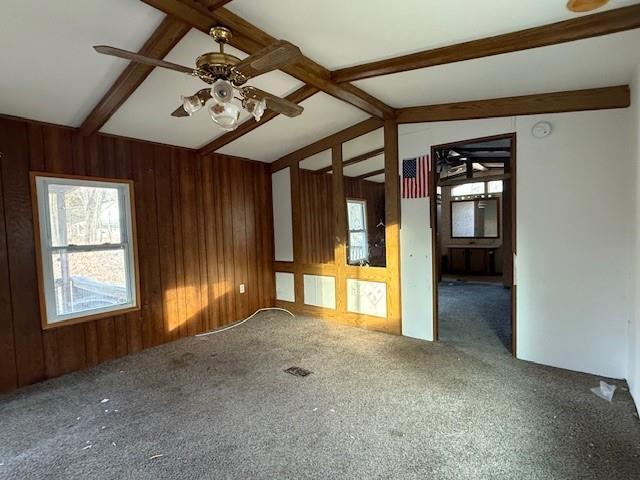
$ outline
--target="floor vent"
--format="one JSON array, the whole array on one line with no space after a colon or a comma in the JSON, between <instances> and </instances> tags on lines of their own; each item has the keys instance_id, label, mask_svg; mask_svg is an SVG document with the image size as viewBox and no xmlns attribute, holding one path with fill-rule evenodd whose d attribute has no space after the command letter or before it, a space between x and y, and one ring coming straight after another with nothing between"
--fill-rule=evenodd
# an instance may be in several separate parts
<instances>
[{"instance_id":1,"label":"floor vent","mask_svg":"<svg viewBox=\"0 0 640 480\"><path fill-rule=\"evenodd\" d=\"M285 372L295 376L301 377L305 377L312 373L311 371L298 367L290 367L283 371Z\"/></svg>"}]
</instances>

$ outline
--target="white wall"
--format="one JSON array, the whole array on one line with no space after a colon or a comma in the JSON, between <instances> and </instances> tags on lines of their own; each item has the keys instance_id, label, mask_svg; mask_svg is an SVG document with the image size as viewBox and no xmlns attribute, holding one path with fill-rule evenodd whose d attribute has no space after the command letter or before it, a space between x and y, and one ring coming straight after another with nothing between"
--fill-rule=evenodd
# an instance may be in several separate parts
<instances>
[{"instance_id":1,"label":"white wall","mask_svg":"<svg viewBox=\"0 0 640 480\"><path fill-rule=\"evenodd\" d=\"M272 174L272 191L274 234L274 252L276 261L293 261L293 239L292 214L290 168L287 167Z\"/></svg>"},{"instance_id":2,"label":"white wall","mask_svg":"<svg viewBox=\"0 0 640 480\"><path fill-rule=\"evenodd\" d=\"M636 229L635 233L636 249L635 276L634 275L636 305L635 314L629 327L629 366L627 378L630 387L630 391L639 409L640 409L640 279L638 273L640 270L640 233L637 231L640 227L640 188L637 187L640 185L640 66L637 67L631 86L632 92L632 102L631 106L633 118L631 123L632 127L632 135L634 138L634 150L636 170L636 183L637 193L635 205L636 205Z\"/></svg>"},{"instance_id":3,"label":"white wall","mask_svg":"<svg viewBox=\"0 0 640 480\"><path fill-rule=\"evenodd\" d=\"M518 291L517 314L517 352L519 358L563 368L619 378L627 375L627 329L633 314L633 278L635 199L634 165L630 148L629 109L493 119L406 125L400 126L400 159L428 153L432 145L513 132L517 132L517 275ZM403 331L423 333L432 329L432 312L417 305L416 298L431 297L431 245L426 241L423 246L409 243L408 249L414 257L402 253ZM430 233L427 202L423 206L427 215L418 214L402 200L402 229ZM539 141L530 134L533 125L540 120L550 121L555 129L550 136ZM413 269L411 263L416 256L426 259L427 270ZM401 236L401 247L404 252L407 235L405 231Z\"/></svg>"}]
</instances>

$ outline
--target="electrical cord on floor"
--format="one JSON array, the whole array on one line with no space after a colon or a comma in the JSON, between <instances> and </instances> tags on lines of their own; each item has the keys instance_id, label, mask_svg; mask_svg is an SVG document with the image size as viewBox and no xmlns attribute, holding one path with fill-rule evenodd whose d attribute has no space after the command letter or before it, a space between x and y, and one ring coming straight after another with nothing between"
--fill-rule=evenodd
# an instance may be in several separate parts
<instances>
[{"instance_id":1,"label":"electrical cord on floor","mask_svg":"<svg viewBox=\"0 0 640 480\"><path fill-rule=\"evenodd\" d=\"M207 336L213 334L220 333L227 330L234 328L246 322L252 318L259 313L265 311L282 311L287 313L295 319L295 315L291 312L283 308L275 307L268 307L264 308L261 308L257 310L250 316L243 320L223 328L204 333L198 334L195 336L198 337Z\"/></svg>"}]
</instances>

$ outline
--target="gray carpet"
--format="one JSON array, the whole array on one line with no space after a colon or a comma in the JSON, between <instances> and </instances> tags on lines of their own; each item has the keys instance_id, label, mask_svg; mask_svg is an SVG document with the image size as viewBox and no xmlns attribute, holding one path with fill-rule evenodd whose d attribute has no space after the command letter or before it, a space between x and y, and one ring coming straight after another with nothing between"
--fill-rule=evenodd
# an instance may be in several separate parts
<instances>
[{"instance_id":1,"label":"gray carpet","mask_svg":"<svg viewBox=\"0 0 640 480\"><path fill-rule=\"evenodd\" d=\"M439 326L439 339L446 342L453 342L461 346L470 346L494 351L498 353L509 353L511 349L511 291L501 285L484 283L477 283L456 281L450 282L439 282L438 290Z\"/></svg>"},{"instance_id":2,"label":"gray carpet","mask_svg":"<svg viewBox=\"0 0 640 480\"><path fill-rule=\"evenodd\" d=\"M337 325L306 317L293 319L283 314L262 314L237 328L204 338L190 338L18 391L0 398L0 479L327 479L632 479L640 473L640 429L628 391L617 391L612 404L597 398L588 389L598 383L597 377L515 361L507 355L443 343L435 344ZM282 372L293 365L314 371L302 379Z\"/></svg>"}]
</instances>

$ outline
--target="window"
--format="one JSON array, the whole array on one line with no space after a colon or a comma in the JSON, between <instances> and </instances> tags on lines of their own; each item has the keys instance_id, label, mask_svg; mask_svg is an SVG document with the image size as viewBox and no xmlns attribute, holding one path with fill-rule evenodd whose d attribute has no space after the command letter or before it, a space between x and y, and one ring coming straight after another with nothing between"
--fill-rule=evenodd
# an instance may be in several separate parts
<instances>
[{"instance_id":1,"label":"window","mask_svg":"<svg viewBox=\"0 0 640 480\"><path fill-rule=\"evenodd\" d=\"M488 186L487 192L490 193L502 193L503 191L503 181L501 180L497 180L495 181L491 181L487 182L487 188Z\"/></svg>"},{"instance_id":2,"label":"window","mask_svg":"<svg viewBox=\"0 0 640 480\"><path fill-rule=\"evenodd\" d=\"M136 309L138 304L136 252L132 221L131 185L128 181L90 180L71 177L60 178L41 174L34 174L39 231L40 293L44 328L67 323L74 323L117 311Z\"/></svg>"},{"instance_id":3,"label":"window","mask_svg":"<svg viewBox=\"0 0 640 480\"><path fill-rule=\"evenodd\" d=\"M366 200L347 199L348 241L349 241L348 264L359 264L368 260L368 241L366 215Z\"/></svg>"},{"instance_id":4,"label":"window","mask_svg":"<svg viewBox=\"0 0 640 480\"><path fill-rule=\"evenodd\" d=\"M451 191L451 195L455 197L460 196L483 194L485 193L485 182L476 182L472 183L468 183L452 187Z\"/></svg>"}]
</instances>

